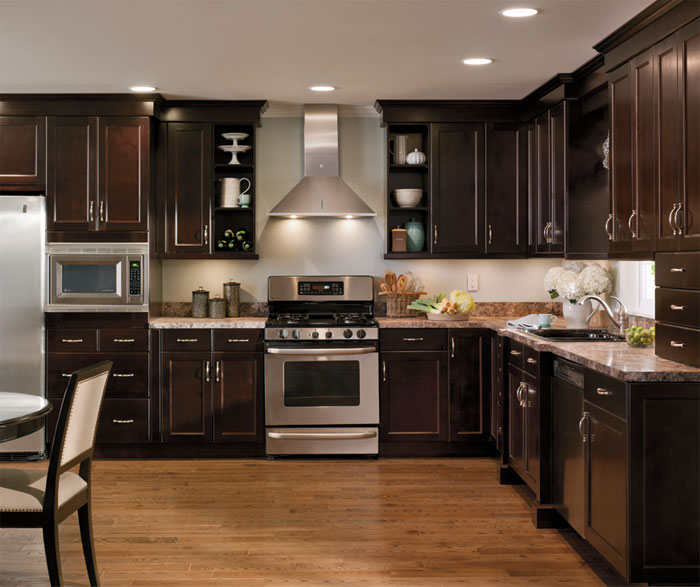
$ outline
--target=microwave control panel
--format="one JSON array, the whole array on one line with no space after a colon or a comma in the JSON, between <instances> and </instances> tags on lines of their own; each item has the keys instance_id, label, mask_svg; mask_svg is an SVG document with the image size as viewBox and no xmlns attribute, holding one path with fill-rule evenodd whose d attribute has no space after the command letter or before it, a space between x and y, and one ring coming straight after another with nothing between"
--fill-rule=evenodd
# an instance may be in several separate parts
<instances>
[{"instance_id":1,"label":"microwave control panel","mask_svg":"<svg viewBox=\"0 0 700 587\"><path fill-rule=\"evenodd\" d=\"M129 296L141 296L141 261L137 260L129 260Z\"/></svg>"}]
</instances>

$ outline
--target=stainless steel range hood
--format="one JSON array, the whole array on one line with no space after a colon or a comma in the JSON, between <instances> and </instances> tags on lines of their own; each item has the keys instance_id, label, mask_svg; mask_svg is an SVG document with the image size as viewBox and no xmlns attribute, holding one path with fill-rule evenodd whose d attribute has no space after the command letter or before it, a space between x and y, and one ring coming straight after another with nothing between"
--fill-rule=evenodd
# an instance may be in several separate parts
<instances>
[{"instance_id":1,"label":"stainless steel range hood","mask_svg":"<svg viewBox=\"0 0 700 587\"><path fill-rule=\"evenodd\" d=\"M293 218L306 217L332 217L351 218L376 216L376 214L339 176L338 125L338 107L334 104L306 104L304 112L304 132L305 176L292 189L268 214L269 216Z\"/></svg>"}]
</instances>

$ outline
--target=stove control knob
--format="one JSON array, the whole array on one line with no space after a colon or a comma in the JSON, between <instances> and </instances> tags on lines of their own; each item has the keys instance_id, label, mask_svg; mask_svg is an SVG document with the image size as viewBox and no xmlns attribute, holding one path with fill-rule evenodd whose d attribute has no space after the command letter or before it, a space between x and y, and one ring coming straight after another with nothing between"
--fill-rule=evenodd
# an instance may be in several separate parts
<instances>
[{"instance_id":1,"label":"stove control knob","mask_svg":"<svg viewBox=\"0 0 700 587\"><path fill-rule=\"evenodd\" d=\"M348 339L352 337L353 333L350 329L346 329L343 333L343 336Z\"/></svg>"},{"instance_id":2,"label":"stove control knob","mask_svg":"<svg viewBox=\"0 0 700 587\"><path fill-rule=\"evenodd\" d=\"M325 334L325 337L328 338L332 338L332 333L329 329Z\"/></svg>"},{"instance_id":3,"label":"stove control knob","mask_svg":"<svg viewBox=\"0 0 700 587\"><path fill-rule=\"evenodd\" d=\"M294 329L292 333L293 338L298 339L299 339L301 335L301 331L298 329Z\"/></svg>"},{"instance_id":4,"label":"stove control knob","mask_svg":"<svg viewBox=\"0 0 700 587\"><path fill-rule=\"evenodd\" d=\"M365 338L366 334L366 331L363 329L359 329L357 332L357 336L360 340L361 339Z\"/></svg>"},{"instance_id":5,"label":"stove control knob","mask_svg":"<svg viewBox=\"0 0 700 587\"><path fill-rule=\"evenodd\" d=\"M317 331L313 331L312 336L312 338L317 339L319 338L319 332Z\"/></svg>"},{"instance_id":6,"label":"stove control knob","mask_svg":"<svg viewBox=\"0 0 700 587\"><path fill-rule=\"evenodd\" d=\"M288 336L288 331L285 329L281 329L279 332L279 337L283 339L286 339Z\"/></svg>"}]
</instances>

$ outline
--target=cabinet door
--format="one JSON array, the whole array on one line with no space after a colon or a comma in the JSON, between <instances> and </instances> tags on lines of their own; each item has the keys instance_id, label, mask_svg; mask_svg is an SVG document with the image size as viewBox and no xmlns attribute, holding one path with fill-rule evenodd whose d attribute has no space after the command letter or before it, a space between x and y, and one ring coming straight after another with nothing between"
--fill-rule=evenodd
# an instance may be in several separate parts
<instances>
[{"instance_id":1,"label":"cabinet door","mask_svg":"<svg viewBox=\"0 0 700 587\"><path fill-rule=\"evenodd\" d=\"M653 47L655 89L654 93L656 128L656 206L657 212L655 242L656 251L676 250L678 246L678 233L675 223L675 212L679 202L680 191L679 186L679 163L681 159L680 144L680 129L678 111L680 102L678 89L678 53L677 36L673 35Z\"/></svg>"},{"instance_id":2,"label":"cabinet door","mask_svg":"<svg viewBox=\"0 0 700 587\"><path fill-rule=\"evenodd\" d=\"M524 399L525 417L525 471L531 482L533 490L539 495L537 488L539 488L541 455L540 436L540 392L537 380L529 376L525 376L525 386L521 395Z\"/></svg>"},{"instance_id":3,"label":"cabinet door","mask_svg":"<svg viewBox=\"0 0 700 587\"><path fill-rule=\"evenodd\" d=\"M680 104L682 148L682 161L680 187L681 200L680 198L681 210L678 215L678 223L680 230L680 251L700 251L700 166L698 162L700 158L700 23L697 19L679 31L679 46Z\"/></svg>"},{"instance_id":4,"label":"cabinet door","mask_svg":"<svg viewBox=\"0 0 700 587\"><path fill-rule=\"evenodd\" d=\"M381 440L386 441L447 441L447 358L445 352L408 352L385 352L381 354Z\"/></svg>"},{"instance_id":5,"label":"cabinet door","mask_svg":"<svg viewBox=\"0 0 700 587\"><path fill-rule=\"evenodd\" d=\"M431 217L433 228L431 238L433 253L484 253L484 124L439 124L433 126L432 143L433 162L432 167Z\"/></svg>"},{"instance_id":6,"label":"cabinet door","mask_svg":"<svg viewBox=\"0 0 700 587\"><path fill-rule=\"evenodd\" d=\"M627 556L627 457L626 423L589 403L584 401L584 413L588 415L586 495L586 539L606 557L623 575L627 574L626 564Z\"/></svg>"},{"instance_id":7,"label":"cabinet door","mask_svg":"<svg viewBox=\"0 0 700 587\"><path fill-rule=\"evenodd\" d=\"M163 414L162 418L163 438L164 442L212 442L212 433L211 360L211 353L162 353L162 373L163 387L162 392Z\"/></svg>"},{"instance_id":8,"label":"cabinet door","mask_svg":"<svg viewBox=\"0 0 700 587\"><path fill-rule=\"evenodd\" d=\"M46 126L45 117L0 116L0 186L34 186L41 187L45 181L45 138Z\"/></svg>"},{"instance_id":9,"label":"cabinet door","mask_svg":"<svg viewBox=\"0 0 700 587\"><path fill-rule=\"evenodd\" d=\"M100 230L107 231L148 231L147 219L150 183L149 119L144 117L105 117L99 119L99 160L100 166L98 219Z\"/></svg>"},{"instance_id":10,"label":"cabinet door","mask_svg":"<svg viewBox=\"0 0 700 587\"><path fill-rule=\"evenodd\" d=\"M195 123L168 123L167 166L167 193L166 202L167 226L166 253L210 253L210 205L212 194L212 181L211 172L212 152L211 125Z\"/></svg>"},{"instance_id":11,"label":"cabinet door","mask_svg":"<svg viewBox=\"0 0 700 587\"><path fill-rule=\"evenodd\" d=\"M565 221L564 207L566 198L567 182L567 153L568 149L567 116L566 102L562 103L552 108L549 113L550 121L550 187L549 218L550 226L548 231L549 241L549 252L554 253L564 253Z\"/></svg>"},{"instance_id":12,"label":"cabinet door","mask_svg":"<svg viewBox=\"0 0 700 587\"><path fill-rule=\"evenodd\" d=\"M486 254L525 254L527 246L527 133L524 125L498 124L489 124L487 128L486 149Z\"/></svg>"},{"instance_id":13,"label":"cabinet door","mask_svg":"<svg viewBox=\"0 0 700 587\"><path fill-rule=\"evenodd\" d=\"M263 353L237 352L239 353L214 353L213 424L214 442L264 442L263 393Z\"/></svg>"},{"instance_id":14,"label":"cabinet door","mask_svg":"<svg viewBox=\"0 0 700 587\"><path fill-rule=\"evenodd\" d=\"M47 130L48 159L47 164L47 229L57 231L93 231L97 229L97 117L48 117Z\"/></svg>"},{"instance_id":15,"label":"cabinet door","mask_svg":"<svg viewBox=\"0 0 700 587\"><path fill-rule=\"evenodd\" d=\"M528 147L529 151L530 189L530 208L531 252L535 254L549 254L548 236L550 217L550 139L549 116L547 112L535 119L533 126L528 134L530 143Z\"/></svg>"},{"instance_id":16,"label":"cabinet door","mask_svg":"<svg viewBox=\"0 0 700 587\"><path fill-rule=\"evenodd\" d=\"M632 139L633 105L634 100L631 67L628 62L610 74L609 82L610 102L610 147L611 207L612 221L609 228L612 232L611 252L630 252L633 245L628 223L633 210Z\"/></svg>"},{"instance_id":17,"label":"cabinet door","mask_svg":"<svg viewBox=\"0 0 700 587\"><path fill-rule=\"evenodd\" d=\"M631 66L633 81L634 102L633 117L633 160L632 164L633 176L633 207L628 223L634 242L633 247L635 251L653 253L655 182L655 148L653 92L654 88L652 51L649 50L633 59Z\"/></svg>"},{"instance_id":18,"label":"cabinet door","mask_svg":"<svg viewBox=\"0 0 700 587\"><path fill-rule=\"evenodd\" d=\"M449 368L449 441L466 441L479 437L485 439L489 432L484 427L488 425L490 414L488 396L490 377L490 338L488 332L462 329L464 330L449 330L450 353Z\"/></svg>"},{"instance_id":19,"label":"cabinet door","mask_svg":"<svg viewBox=\"0 0 700 587\"><path fill-rule=\"evenodd\" d=\"M525 412L522 399L522 389L523 377L521 371L509 367L508 374L508 447L509 463L520 472L525 472L525 459L524 444L525 422L524 418Z\"/></svg>"}]
</instances>

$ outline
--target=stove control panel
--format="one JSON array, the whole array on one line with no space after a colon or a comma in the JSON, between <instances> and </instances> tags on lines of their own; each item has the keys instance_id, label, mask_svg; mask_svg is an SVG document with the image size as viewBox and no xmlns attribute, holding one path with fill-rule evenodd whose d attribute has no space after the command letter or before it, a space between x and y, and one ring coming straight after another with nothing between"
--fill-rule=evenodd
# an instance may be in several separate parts
<instances>
[{"instance_id":1,"label":"stove control panel","mask_svg":"<svg viewBox=\"0 0 700 587\"><path fill-rule=\"evenodd\" d=\"M344 283L341 281L325 281L321 282L311 281L298 281L298 295L316 295L323 296L325 295L340 296L344 295Z\"/></svg>"},{"instance_id":2,"label":"stove control panel","mask_svg":"<svg viewBox=\"0 0 700 587\"><path fill-rule=\"evenodd\" d=\"M292 330L269 327L265 329L265 340L270 341L288 341L291 345L296 342L311 341L335 340L340 341L351 341L364 340L371 341L378 340L378 327L353 328L333 327L328 328L320 327L306 327L296 328Z\"/></svg>"}]
</instances>

